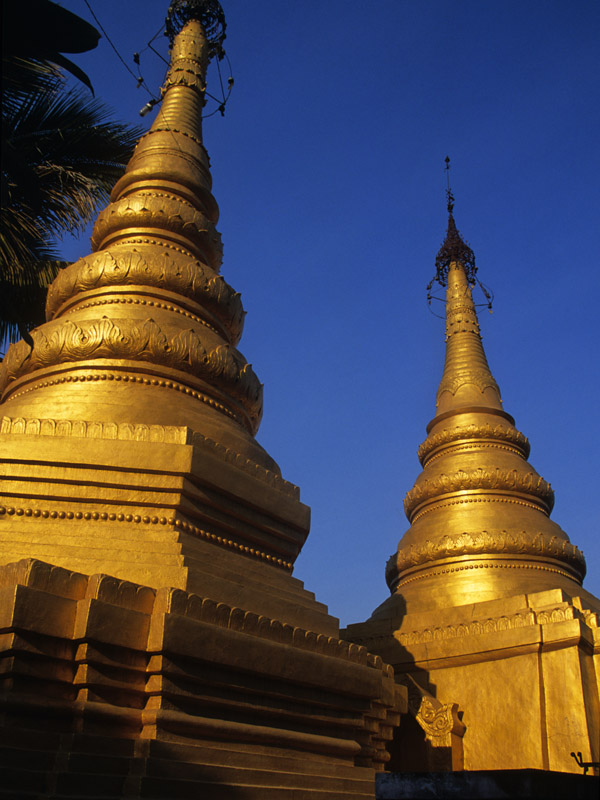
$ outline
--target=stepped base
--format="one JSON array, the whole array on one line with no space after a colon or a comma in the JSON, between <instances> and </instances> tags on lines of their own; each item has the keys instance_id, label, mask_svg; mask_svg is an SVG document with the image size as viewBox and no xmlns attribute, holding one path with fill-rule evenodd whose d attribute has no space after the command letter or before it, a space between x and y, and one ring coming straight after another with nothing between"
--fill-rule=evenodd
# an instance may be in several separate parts
<instances>
[{"instance_id":1,"label":"stepped base","mask_svg":"<svg viewBox=\"0 0 600 800\"><path fill-rule=\"evenodd\" d=\"M338 635L338 624L291 573L294 561L309 531L309 509L299 501L299 489L274 473L183 426L138 425L4 417L1 424L0 565L31 557L83 574L104 573L153 588L175 587L330 636Z\"/></svg>"},{"instance_id":2,"label":"stepped base","mask_svg":"<svg viewBox=\"0 0 600 800\"><path fill-rule=\"evenodd\" d=\"M178 589L145 587L104 575L87 576L29 559L0 568L0 736L5 767L0 795L13 798L196 798L226 800L374 800L374 773L382 768L388 757L385 746L406 707L406 693L395 685L392 669L362 647Z\"/></svg>"}]
</instances>

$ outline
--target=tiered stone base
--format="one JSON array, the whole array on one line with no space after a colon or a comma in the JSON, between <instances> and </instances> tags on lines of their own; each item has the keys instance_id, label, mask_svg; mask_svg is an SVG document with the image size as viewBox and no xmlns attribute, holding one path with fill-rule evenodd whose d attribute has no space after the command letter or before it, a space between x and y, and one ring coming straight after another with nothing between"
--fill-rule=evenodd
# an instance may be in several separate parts
<instances>
[{"instance_id":1,"label":"tiered stone base","mask_svg":"<svg viewBox=\"0 0 600 800\"><path fill-rule=\"evenodd\" d=\"M395 686L392 670L361 647L177 589L153 589L102 575L87 576L30 559L0 568L0 651L2 743L7 764L0 797L163 798L221 798L229 800L338 800L374 798L374 774L387 760L385 745L406 706L405 694Z\"/></svg>"}]
</instances>

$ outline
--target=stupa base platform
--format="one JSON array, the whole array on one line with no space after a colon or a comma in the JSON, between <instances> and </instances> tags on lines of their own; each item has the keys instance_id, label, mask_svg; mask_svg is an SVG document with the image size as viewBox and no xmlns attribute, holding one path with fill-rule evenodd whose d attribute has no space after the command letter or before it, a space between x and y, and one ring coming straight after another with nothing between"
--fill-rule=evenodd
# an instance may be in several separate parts
<instances>
[{"instance_id":1,"label":"stupa base platform","mask_svg":"<svg viewBox=\"0 0 600 800\"><path fill-rule=\"evenodd\" d=\"M387 759L386 744L406 707L406 692L394 684L393 670L362 647L178 589L145 587L104 575L88 576L31 559L0 567L0 709L2 746L6 766L0 796L59 798L226 798L230 800L348 800L373 800L375 772L382 769Z\"/></svg>"},{"instance_id":2,"label":"stupa base platform","mask_svg":"<svg viewBox=\"0 0 600 800\"><path fill-rule=\"evenodd\" d=\"M409 705L421 728L402 724L390 746L392 771L435 771L435 748L444 745L455 764L460 755L460 770L518 770L529 769L582 773L571 752L580 752L584 762L600 762L600 699L599 695L600 675L600 602L582 589L582 597L570 597L558 589L454 607L401 615L401 596L396 607L388 601L365 622L348 626L341 634L346 640L359 643L394 667L398 681L404 681L409 688Z\"/></svg>"}]
</instances>

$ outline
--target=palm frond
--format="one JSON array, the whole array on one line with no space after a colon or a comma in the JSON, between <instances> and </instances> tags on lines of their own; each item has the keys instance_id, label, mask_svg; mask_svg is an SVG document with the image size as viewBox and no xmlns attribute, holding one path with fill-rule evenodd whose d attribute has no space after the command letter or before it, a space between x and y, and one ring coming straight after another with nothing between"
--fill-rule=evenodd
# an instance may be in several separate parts
<instances>
[{"instance_id":1,"label":"palm frond","mask_svg":"<svg viewBox=\"0 0 600 800\"><path fill-rule=\"evenodd\" d=\"M34 92L18 109L9 109L3 121L3 145L8 156L3 177L7 183L10 203L22 208L27 198L29 208L54 232L66 229L73 231L80 229L91 221L101 205L107 202L110 190L123 171L134 146L142 131L108 120L109 111L100 103L77 92L49 95L45 92Z\"/></svg>"},{"instance_id":2,"label":"palm frond","mask_svg":"<svg viewBox=\"0 0 600 800\"><path fill-rule=\"evenodd\" d=\"M76 232L89 223L108 200L111 188L123 172L134 146L142 131L110 120L110 110L101 103L80 92L64 92L60 81L43 67L28 92L14 89L11 102L3 104L1 133L3 158L1 180L2 214L0 218L0 336L13 341L26 333L27 329L43 322L46 290L63 262L58 262L56 241L65 231Z\"/></svg>"}]
</instances>

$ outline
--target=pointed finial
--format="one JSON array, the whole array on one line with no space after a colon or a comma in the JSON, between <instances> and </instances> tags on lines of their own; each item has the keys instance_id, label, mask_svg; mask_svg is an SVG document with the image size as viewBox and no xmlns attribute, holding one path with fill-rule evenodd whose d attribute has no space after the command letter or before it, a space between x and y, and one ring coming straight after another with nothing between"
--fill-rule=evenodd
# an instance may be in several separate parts
<instances>
[{"instance_id":1,"label":"pointed finial","mask_svg":"<svg viewBox=\"0 0 600 800\"><path fill-rule=\"evenodd\" d=\"M463 239L458 230L453 215L455 200L450 187L449 173L450 169L450 159L447 155L445 159L447 182L447 208L449 216L446 238L436 257L436 274L428 287L428 293L434 281L445 287L450 266L454 262L460 262L464 268L469 284L474 286L477 269L475 263L475 256L473 251Z\"/></svg>"},{"instance_id":2,"label":"pointed finial","mask_svg":"<svg viewBox=\"0 0 600 800\"><path fill-rule=\"evenodd\" d=\"M449 156L446 156L445 161L446 165L445 169L447 178L447 188L446 192L447 198L447 209L450 215L452 214L455 200L450 187L450 160Z\"/></svg>"}]
</instances>

